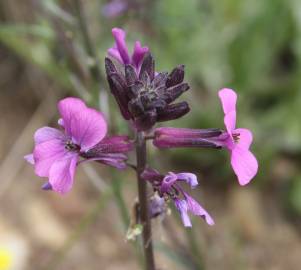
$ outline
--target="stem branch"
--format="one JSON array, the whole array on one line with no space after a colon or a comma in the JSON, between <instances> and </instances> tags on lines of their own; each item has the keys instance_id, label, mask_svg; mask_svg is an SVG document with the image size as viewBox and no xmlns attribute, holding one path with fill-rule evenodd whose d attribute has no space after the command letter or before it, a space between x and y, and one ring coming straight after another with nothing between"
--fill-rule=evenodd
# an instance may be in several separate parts
<instances>
[{"instance_id":1,"label":"stem branch","mask_svg":"<svg viewBox=\"0 0 301 270\"><path fill-rule=\"evenodd\" d=\"M94 65L91 65L90 68L91 74L96 82L101 82L102 80L99 64L95 51L88 29L83 7L81 0L73 0L75 10L79 25L79 28L81 32L85 48L89 56L95 61Z\"/></svg>"},{"instance_id":2,"label":"stem branch","mask_svg":"<svg viewBox=\"0 0 301 270\"><path fill-rule=\"evenodd\" d=\"M84 12L84 7L81 0L73 0L74 7L77 19L78 19L79 29L82 35L83 40L86 52L92 60L94 62L90 66L90 73L94 81L98 86L94 92L94 99L100 98L99 99L100 106L103 112L107 117L109 116L108 97L107 93L102 89L102 82L104 81L102 75L100 66L95 49L93 45L93 42L89 33L87 23L87 19Z\"/></svg>"},{"instance_id":3,"label":"stem branch","mask_svg":"<svg viewBox=\"0 0 301 270\"><path fill-rule=\"evenodd\" d=\"M147 270L155 270L155 264L153 250L152 240L151 221L149 214L149 211L147 197L147 182L141 178L141 174L144 170L146 165L146 143L143 132L138 132L137 137L136 147L137 167L138 194L139 199L140 211L141 224L143 225L143 230L142 234L143 240L143 247L145 258L145 265Z\"/></svg>"}]
</instances>

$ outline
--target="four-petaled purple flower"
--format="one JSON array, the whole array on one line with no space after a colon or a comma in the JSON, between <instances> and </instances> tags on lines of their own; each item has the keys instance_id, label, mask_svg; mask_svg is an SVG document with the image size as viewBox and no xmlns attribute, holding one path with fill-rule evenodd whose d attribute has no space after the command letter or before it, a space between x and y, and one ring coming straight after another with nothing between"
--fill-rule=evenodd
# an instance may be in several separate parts
<instances>
[{"instance_id":1,"label":"four-petaled purple flower","mask_svg":"<svg viewBox=\"0 0 301 270\"><path fill-rule=\"evenodd\" d=\"M41 177L48 177L49 181L42 187L45 189L50 189L63 194L69 191L72 187L76 167L79 161L80 156L86 160L93 160L122 169L126 167L124 161L128 158L123 153L132 149L132 143L130 143L127 136L118 136L105 138L107 131L107 124L102 114L94 109L87 107L83 101L77 98L65 98L58 103L58 109L61 116L59 123L62 127L64 131L49 127L44 127L37 130L34 135L35 145L33 153L24 157L27 161L34 165L36 174Z\"/></svg>"},{"instance_id":2,"label":"four-petaled purple flower","mask_svg":"<svg viewBox=\"0 0 301 270\"><path fill-rule=\"evenodd\" d=\"M192 226L190 218L188 214L189 212L194 215L202 217L206 221L208 225L214 225L214 222L212 218L204 208L187 193L184 191L180 185L181 182L185 182L190 185L191 188L195 188L198 184L197 178L195 174L189 173L176 173L170 172L166 175L162 175L157 171L150 168L146 168L142 174L142 178L150 183L155 191L158 192L159 196L167 201L171 199L174 203L181 216L182 221L185 227L190 227ZM153 211L151 208L151 214Z\"/></svg>"},{"instance_id":3,"label":"four-petaled purple flower","mask_svg":"<svg viewBox=\"0 0 301 270\"><path fill-rule=\"evenodd\" d=\"M230 151L231 155L231 164L234 171L238 178L238 180L241 185L245 185L249 183L257 173L258 169L258 164L257 160L253 154L249 150L251 144L253 139L252 133L250 130L243 128L236 128L236 108L237 94L231 89L225 88L219 91L219 98L220 98L225 116L224 117L224 123L226 128L226 132L220 136L221 140L220 141L221 145L225 147Z\"/></svg>"},{"instance_id":4,"label":"four-petaled purple flower","mask_svg":"<svg viewBox=\"0 0 301 270\"><path fill-rule=\"evenodd\" d=\"M140 41L136 41L134 45L134 49L132 54L130 57L128 50L125 39L126 35L125 31L119 28L112 28L112 33L115 39L115 46L109 49L108 50L108 54L113 58L117 60L120 64L125 65L129 64L133 65L137 73L139 73L142 63L142 61L145 55L149 50L148 47L142 47Z\"/></svg>"},{"instance_id":5,"label":"four-petaled purple flower","mask_svg":"<svg viewBox=\"0 0 301 270\"><path fill-rule=\"evenodd\" d=\"M237 95L232 89L223 89L219 91L219 95L225 115L224 120L226 131L219 129L194 129L180 128L164 127L155 129L153 144L159 148L190 147L217 148L225 148L229 150L231 154L231 164L240 184L245 185L251 181L258 171L258 163L254 155L249 150L252 140L252 134L250 130L242 128L236 129L236 105Z\"/></svg>"}]
</instances>

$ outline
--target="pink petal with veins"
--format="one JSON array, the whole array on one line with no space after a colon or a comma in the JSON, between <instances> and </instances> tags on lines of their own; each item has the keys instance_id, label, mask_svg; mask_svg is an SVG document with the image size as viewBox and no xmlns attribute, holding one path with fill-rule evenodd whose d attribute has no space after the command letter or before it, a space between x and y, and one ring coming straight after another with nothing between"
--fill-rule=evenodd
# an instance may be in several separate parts
<instances>
[{"instance_id":1,"label":"pink petal with veins","mask_svg":"<svg viewBox=\"0 0 301 270\"><path fill-rule=\"evenodd\" d=\"M58 109L63 121L65 130L67 134L71 137L71 121L74 116L74 115L80 113L83 109L87 108L85 104L82 100L78 98L68 97L58 102Z\"/></svg>"},{"instance_id":2,"label":"pink petal with veins","mask_svg":"<svg viewBox=\"0 0 301 270\"><path fill-rule=\"evenodd\" d=\"M211 226L215 224L214 221L207 211L196 201L186 193L185 194L185 195L187 203L188 209L193 215L202 217L206 222L207 224Z\"/></svg>"},{"instance_id":3,"label":"pink petal with veins","mask_svg":"<svg viewBox=\"0 0 301 270\"><path fill-rule=\"evenodd\" d=\"M46 141L35 146L33 154L35 165L35 172L38 176L43 177L48 177L49 175L49 170L56 160L61 159L66 155L67 151L65 148L64 142L58 139L56 139L52 140Z\"/></svg>"},{"instance_id":4,"label":"pink petal with veins","mask_svg":"<svg viewBox=\"0 0 301 270\"><path fill-rule=\"evenodd\" d=\"M230 136L232 136L233 131L235 130L236 122L236 111L232 111L228 113L227 113L224 118L224 122L226 129Z\"/></svg>"},{"instance_id":5,"label":"pink petal with veins","mask_svg":"<svg viewBox=\"0 0 301 270\"><path fill-rule=\"evenodd\" d=\"M78 158L78 156L76 153L72 153L59 160L56 160L52 166L51 167L49 174L49 182L53 190L62 194L64 194L71 190L73 183L76 166Z\"/></svg>"},{"instance_id":6,"label":"pink petal with veins","mask_svg":"<svg viewBox=\"0 0 301 270\"><path fill-rule=\"evenodd\" d=\"M74 114L71 120L71 126L70 124L71 131L72 141L77 144L81 146L81 151L87 151L102 140L105 136L107 132L107 124L102 114L94 109L87 108L78 113Z\"/></svg>"},{"instance_id":7,"label":"pink petal with veins","mask_svg":"<svg viewBox=\"0 0 301 270\"><path fill-rule=\"evenodd\" d=\"M36 145L42 143L46 141L53 140L64 140L65 136L60 130L54 128L48 127L44 127L40 128L35 132L34 137L35 143Z\"/></svg>"},{"instance_id":8,"label":"pink petal with veins","mask_svg":"<svg viewBox=\"0 0 301 270\"><path fill-rule=\"evenodd\" d=\"M105 136L107 132L107 124L102 114L96 110L86 107L85 103L79 99L75 98L65 98L58 103L58 108L64 122L64 125L66 132L70 137L74 143L80 146L82 151L86 151L95 145L102 140Z\"/></svg>"},{"instance_id":9,"label":"pink petal with veins","mask_svg":"<svg viewBox=\"0 0 301 270\"><path fill-rule=\"evenodd\" d=\"M248 184L257 173L258 169L258 163L256 157L247 149L242 148L240 145L236 145L236 147L232 150L231 155L231 164L234 171L238 178L240 185L244 185Z\"/></svg>"},{"instance_id":10,"label":"pink petal with veins","mask_svg":"<svg viewBox=\"0 0 301 270\"><path fill-rule=\"evenodd\" d=\"M174 201L175 205L181 216L182 221L184 226L187 227L192 227L191 221L188 214L188 206L186 200L176 199Z\"/></svg>"},{"instance_id":11,"label":"pink petal with veins","mask_svg":"<svg viewBox=\"0 0 301 270\"><path fill-rule=\"evenodd\" d=\"M221 101L224 113L227 114L232 111L236 111L236 107L237 95L232 89L224 88L220 90L218 94Z\"/></svg>"},{"instance_id":12,"label":"pink petal with veins","mask_svg":"<svg viewBox=\"0 0 301 270\"><path fill-rule=\"evenodd\" d=\"M250 146L252 142L253 138L252 132L250 130L243 128L239 128L233 131L234 135L235 133L239 134L239 141L237 143L240 147L245 149L249 149Z\"/></svg>"}]
</instances>

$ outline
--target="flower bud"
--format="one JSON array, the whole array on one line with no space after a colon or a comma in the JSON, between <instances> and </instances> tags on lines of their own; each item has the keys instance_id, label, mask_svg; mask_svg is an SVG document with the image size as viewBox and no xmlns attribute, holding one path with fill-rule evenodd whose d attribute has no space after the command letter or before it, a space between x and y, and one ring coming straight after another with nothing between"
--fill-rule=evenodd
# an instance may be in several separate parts
<instances>
[{"instance_id":1,"label":"flower bud","mask_svg":"<svg viewBox=\"0 0 301 270\"><path fill-rule=\"evenodd\" d=\"M133 142L130 141L128 136L114 136L110 137L107 137L97 144L91 149L86 152L85 154L86 158L87 156L91 158L96 157L100 154L115 153L125 153L130 151L134 148Z\"/></svg>"},{"instance_id":2,"label":"flower bud","mask_svg":"<svg viewBox=\"0 0 301 270\"><path fill-rule=\"evenodd\" d=\"M156 147L161 148L187 147L194 147L215 148L220 148L221 146L218 141L219 136L222 134L222 131L218 129L196 129L176 128L172 128L169 127L165 128L159 128L155 130L155 137L153 143Z\"/></svg>"},{"instance_id":3,"label":"flower bud","mask_svg":"<svg viewBox=\"0 0 301 270\"><path fill-rule=\"evenodd\" d=\"M180 118L181 117L188 113L190 110L189 106L187 102L181 102L179 103L168 105L163 109L165 110L159 110L158 113L157 121L159 122L168 121Z\"/></svg>"},{"instance_id":4,"label":"flower bud","mask_svg":"<svg viewBox=\"0 0 301 270\"><path fill-rule=\"evenodd\" d=\"M184 79L184 65L179 65L179 66L173 69L173 70L168 77L166 83L166 87L171 87L178 84L182 83Z\"/></svg>"}]
</instances>

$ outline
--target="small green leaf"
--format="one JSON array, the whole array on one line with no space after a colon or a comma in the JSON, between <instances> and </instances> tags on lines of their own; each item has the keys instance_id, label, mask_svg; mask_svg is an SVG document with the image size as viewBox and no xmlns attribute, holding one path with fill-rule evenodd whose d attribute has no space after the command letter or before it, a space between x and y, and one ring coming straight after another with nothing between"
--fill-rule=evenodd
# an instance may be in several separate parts
<instances>
[{"instance_id":1,"label":"small green leaf","mask_svg":"<svg viewBox=\"0 0 301 270\"><path fill-rule=\"evenodd\" d=\"M126 240L129 241L135 241L137 236L141 235L143 230L143 226L140 224L135 224L135 225L130 227L127 232L126 236Z\"/></svg>"}]
</instances>

